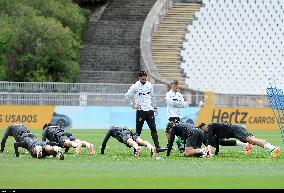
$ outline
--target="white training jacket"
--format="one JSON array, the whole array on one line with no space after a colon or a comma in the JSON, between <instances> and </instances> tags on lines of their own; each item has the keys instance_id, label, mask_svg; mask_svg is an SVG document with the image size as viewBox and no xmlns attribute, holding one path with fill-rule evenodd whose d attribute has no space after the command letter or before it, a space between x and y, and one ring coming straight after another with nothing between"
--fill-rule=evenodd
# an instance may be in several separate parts
<instances>
[{"instance_id":1,"label":"white training jacket","mask_svg":"<svg viewBox=\"0 0 284 193\"><path fill-rule=\"evenodd\" d=\"M171 90L167 92L166 95L165 99L167 104L167 114L168 118L173 117L179 117L180 119L180 108L183 108L189 105L184 101L184 99L183 95L179 92L175 92L172 90Z\"/></svg>"},{"instance_id":2,"label":"white training jacket","mask_svg":"<svg viewBox=\"0 0 284 193\"><path fill-rule=\"evenodd\" d=\"M128 101L131 106L133 106L134 103L140 105L140 110L146 111L153 110L154 110L154 107L156 107L156 101L154 96L153 95L153 86L150 82L146 81L147 82L143 85L140 81L137 81L136 83L132 85L125 95L125 99Z\"/></svg>"}]
</instances>

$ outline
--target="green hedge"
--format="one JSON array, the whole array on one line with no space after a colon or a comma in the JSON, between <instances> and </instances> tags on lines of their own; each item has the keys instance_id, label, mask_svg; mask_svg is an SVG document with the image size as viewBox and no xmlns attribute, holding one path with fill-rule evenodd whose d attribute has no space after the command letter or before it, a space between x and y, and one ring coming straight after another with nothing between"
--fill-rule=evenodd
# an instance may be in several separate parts
<instances>
[{"instance_id":1,"label":"green hedge","mask_svg":"<svg viewBox=\"0 0 284 193\"><path fill-rule=\"evenodd\" d=\"M71 0L0 0L0 80L21 81L44 81L75 82L78 76L79 70L79 49L82 39L82 35L87 23L90 12L81 8Z\"/></svg>"}]
</instances>

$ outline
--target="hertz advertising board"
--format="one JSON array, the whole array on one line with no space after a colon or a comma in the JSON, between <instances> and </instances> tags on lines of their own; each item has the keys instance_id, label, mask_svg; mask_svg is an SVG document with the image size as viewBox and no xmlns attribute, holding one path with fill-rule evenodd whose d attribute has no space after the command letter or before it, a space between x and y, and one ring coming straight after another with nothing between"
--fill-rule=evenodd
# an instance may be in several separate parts
<instances>
[{"instance_id":1,"label":"hertz advertising board","mask_svg":"<svg viewBox=\"0 0 284 193\"><path fill-rule=\"evenodd\" d=\"M5 129L10 125L15 123L19 123L23 124L29 128L30 129L37 129L42 128L43 125L50 122L53 114L54 112L54 106L17 106L3 105L5 106L0 106L0 128Z\"/></svg>"},{"instance_id":2,"label":"hertz advertising board","mask_svg":"<svg viewBox=\"0 0 284 193\"><path fill-rule=\"evenodd\" d=\"M202 122L206 123L213 122L228 122L232 124L238 124L245 125L247 129L256 130L279 130L279 129L276 118L274 116L272 109L268 108L209 108L211 109L206 108L202 108L199 113L199 114L197 122L198 124ZM284 122L284 119L279 121Z\"/></svg>"}]
</instances>

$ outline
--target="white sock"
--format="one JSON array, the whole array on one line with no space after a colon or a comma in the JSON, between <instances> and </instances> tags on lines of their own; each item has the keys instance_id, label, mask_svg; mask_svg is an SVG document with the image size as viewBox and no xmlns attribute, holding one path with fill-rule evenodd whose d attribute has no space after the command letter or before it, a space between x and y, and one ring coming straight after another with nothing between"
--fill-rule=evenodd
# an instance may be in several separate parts
<instances>
[{"instance_id":1,"label":"white sock","mask_svg":"<svg viewBox=\"0 0 284 193\"><path fill-rule=\"evenodd\" d=\"M90 146L91 144L87 142L85 142L86 146L86 147L90 149Z\"/></svg>"},{"instance_id":2,"label":"white sock","mask_svg":"<svg viewBox=\"0 0 284 193\"><path fill-rule=\"evenodd\" d=\"M71 141L71 142L72 147L76 147L74 148L79 147L81 146L77 143L73 141Z\"/></svg>"},{"instance_id":3,"label":"white sock","mask_svg":"<svg viewBox=\"0 0 284 193\"><path fill-rule=\"evenodd\" d=\"M240 141L236 140L236 145L239 146L244 147L245 148L248 143L244 143Z\"/></svg>"},{"instance_id":4,"label":"white sock","mask_svg":"<svg viewBox=\"0 0 284 193\"><path fill-rule=\"evenodd\" d=\"M145 141L146 145L147 148L151 149L153 146L147 141Z\"/></svg>"},{"instance_id":5,"label":"white sock","mask_svg":"<svg viewBox=\"0 0 284 193\"><path fill-rule=\"evenodd\" d=\"M61 148L57 146L53 146L54 151L57 152L61 149Z\"/></svg>"},{"instance_id":6,"label":"white sock","mask_svg":"<svg viewBox=\"0 0 284 193\"><path fill-rule=\"evenodd\" d=\"M270 151L271 151L276 147L272 145L273 144L268 143L264 145L264 148L269 150Z\"/></svg>"},{"instance_id":7,"label":"white sock","mask_svg":"<svg viewBox=\"0 0 284 193\"><path fill-rule=\"evenodd\" d=\"M195 149L197 150L197 154L198 153L204 154L205 153L205 149L199 148L201 149Z\"/></svg>"},{"instance_id":8,"label":"white sock","mask_svg":"<svg viewBox=\"0 0 284 193\"><path fill-rule=\"evenodd\" d=\"M134 146L133 144L133 148L136 150L140 148L138 145L139 144L135 144Z\"/></svg>"}]
</instances>

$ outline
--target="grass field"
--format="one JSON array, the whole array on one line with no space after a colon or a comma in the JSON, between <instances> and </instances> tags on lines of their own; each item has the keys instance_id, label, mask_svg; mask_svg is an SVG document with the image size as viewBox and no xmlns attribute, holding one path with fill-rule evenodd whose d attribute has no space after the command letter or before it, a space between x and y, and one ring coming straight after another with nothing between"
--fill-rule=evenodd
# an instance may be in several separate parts
<instances>
[{"instance_id":1,"label":"grass field","mask_svg":"<svg viewBox=\"0 0 284 193\"><path fill-rule=\"evenodd\" d=\"M87 149L82 148L80 155L74 156L74 150L70 149L63 161L52 157L39 160L31 157L24 149L20 149L21 156L18 158L14 156L13 144L14 140L11 136L7 141L4 154L0 154L0 169L1 173L0 182L0 189L48 189L52 188L73 189L120 188L141 188L146 189L151 188L195 188L216 188L220 189L225 188L235 189L248 188L260 189L269 188L284 188L283 177L284 179L284 159L283 155L276 159L270 159L270 153L261 148L254 146L253 150L250 156L246 156L242 147L220 147L220 154L211 159L199 158L189 158L181 157L178 151L173 151L170 157L164 156L165 152L157 154L165 159L158 161L150 157L146 148L142 148L142 152L141 157L137 158L133 156L133 151L112 138L108 142L105 155L101 155L99 149L106 130L71 130L72 133L80 139L84 139L94 143L96 152L93 156L89 156ZM256 137L264 139L280 147L283 152L284 147L281 143L281 136L279 131L251 131ZM142 131L142 138L153 144L149 130ZM163 131L159 129L159 139L164 148L166 145L166 139ZM32 130L32 132L41 138L41 130ZM2 137L4 130L0 129L0 133Z\"/></svg>"}]
</instances>

